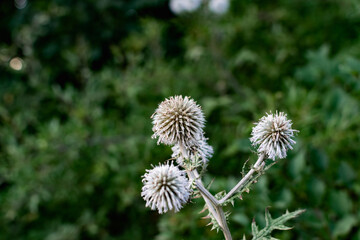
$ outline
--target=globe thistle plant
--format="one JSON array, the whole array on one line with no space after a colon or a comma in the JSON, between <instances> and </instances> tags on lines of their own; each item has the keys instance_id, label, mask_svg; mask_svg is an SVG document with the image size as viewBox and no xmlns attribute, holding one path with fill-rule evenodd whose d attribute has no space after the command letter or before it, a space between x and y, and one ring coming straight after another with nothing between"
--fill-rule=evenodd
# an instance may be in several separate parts
<instances>
[{"instance_id":1,"label":"globe thistle plant","mask_svg":"<svg viewBox=\"0 0 360 240\"><path fill-rule=\"evenodd\" d=\"M146 172L143 176L143 186L141 195L146 202L146 207L151 207L152 211L153 210L157 209L160 214L164 213L170 210L174 210L174 212L178 212L182 207L188 200L190 195L189 182L185 176L185 172L181 170L176 166L175 167L172 162L171 164L165 164L157 166L150 170L146 170Z\"/></svg>"},{"instance_id":2,"label":"globe thistle plant","mask_svg":"<svg viewBox=\"0 0 360 240\"><path fill-rule=\"evenodd\" d=\"M286 157L286 153L288 149L293 149L292 145L296 143L292 138L297 130L292 129L292 124L291 120L287 119L287 115L282 112L274 114L270 113L260 119L260 120L252 130L250 141L251 141L254 146L259 145L258 153L265 153L269 158L273 160L277 157L281 159Z\"/></svg>"},{"instance_id":3,"label":"globe thistle plant","mask_svg":"<svg viewBox=\"0 0 360 240\"><path fill-rule=\"evenodd\" d=\"M254 146L258 146L258 158L245 174L244 170L247 166L243 167L243 177L228 193L224 190L213 195L203 184L202 177L209 160L213 154L213 148L208 144L204 133L205 119L200 106L192 99L188 97L177 96L171 97L160 103L152 117L153 121L153 138L158 138L158 144L161 143L172 146L172 157L180 167L175 166L173 162L157 166L150 170L146 170L142 180L144 185L141 194L146 202L146 206L153 210L157 209L160 214L171 210L178 212L191 196L201 196L205 202L204 211L208 211L206 218L210 219L211 228L222 231L226 240L233 240L228 225L228 217L231 212L224 212L223 207L234 203L234 199L241 199L244 192L248 193L252 184L256 183L258 178L276 162L267 160L268 157L274 161L276 157L285 158L288 149L292 149L295 142L292 138L297 130L292 129L292 123L283 112L267 115L261 118L252 131L250 140ZM299 210L292 212L287 212L276 219L272 219L269 211L265 212L266 226L260 231L254 220L252 224L252 239L258 240L263 239L273 239L271 233L273 229L286 230L291 229L284 225L285 221L300 215L304 210ZM202 172L197 172L200 167Z\"/></svg>"},{"instance_id":4,"label":"globe thistle plant","mask_svg":"<svg viewBox=\"0 0 360 240\"><path fill-rule=\"evenodd\" d=\"M153 138L158 138L158 144L163 143L167 145L182 144L182 146L190 146L199 139L203 138L203 129L205 121L201 108L194 100L188 97L176 96L175 97L171 97L160 103L154 114L152 115L153 123L153 132L154 130Z\"/></svg>"}]
</instances>

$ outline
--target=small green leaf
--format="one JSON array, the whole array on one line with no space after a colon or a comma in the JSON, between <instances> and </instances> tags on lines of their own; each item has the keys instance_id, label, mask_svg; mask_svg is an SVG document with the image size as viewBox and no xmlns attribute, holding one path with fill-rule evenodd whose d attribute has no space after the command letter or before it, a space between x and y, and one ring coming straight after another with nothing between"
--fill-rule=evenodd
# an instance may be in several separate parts
<instances>
[{"instance_id":1,"label":"small green leaf","mask_svg":"<svg viewBox=\"0 0 360 240\"><path fill-rule=\"evenodd\" d=\"M326 190L326 186L325 184L322 180L315 177L312 177L308 182L308 193L309 197L312 201L312 202L316 204L320 204L323 199Z\"/></svg>"},{"instance_id":2,"label":"small green leaf","mask_svg":"<svg viewBox=\"0 0 360 240\"><path fill-rule=\"evenodd\" d=\"M289 230L293 228L283 225L277 225L279 226L275 226L274 229L281 230Z\"/></svg>"},{"instance_id":3,"label":"small green leaf","mask_svg":"<svg viewBox=\"0 0 360 240\"><path fill-rule=\"evenodd\" d=\"M266 226L268 226L272 224L272 220L271 215L268 210L267 208L265 211L265 214Z\"/></svg>"},{"instance_id":4,"label":"small green leaf","mask_svg":"<svg viewBox=\"0 0 360 240\"><path fill-rule=\"evenodd\" d=\"M286 211L286 213L279 217L275 219L272 219L268 209L266 209L265 214L266 225L263 229L259 231L256 225L255 221L253 221L252 226L253 237L252 240L268 240L275 239L270 235L273 230L287 230L291 229L291 228L284 225L285 222L291 219L296 217L305 211L306 210L299 210L292 212L290 212Z\"/></svg>"},{"instance_id":5,"label":"small green leaf","mask_svg":"<svg viewBox=\"0 0 360 240\"><path fill-rule=\"evenodd\" d=\"M355 179L356 177L356 175L352 167L347 162L343 161L342 161L338 169L338 174L339 180L345 183L349 183Z\"/></svg>"},{"instance_id":6,"label":"small green leaf","mask_svg":"<svg viewBox=\"0 0 360 240\"><path fill-rule=\"evenodd\" d=\"M347 235L354 226L358 223L358 219L354 216L353 215L350 215L346 216L336 223L335 227L332 234L334 238L338 238L336 237Z\"/></svg>"},{"instance_id":7,"label":"small green leaf","mask_svg":"<svg viewBox=\"0 0 360 240\"><path fill-rule=\"evenodd\" d=\"M290 160L288 168L289 172L289 174L292 176L290 177L296 178L300 177L302 172L304 171L306 164L306 157L305 159L306 151L304 150L302 151L300 151L295 157Z\"/></svg>"},{"instance_id":8,"label":"small green leaf","mask_svg":"<svg viewBox=\"0 0 360 240\"><path fill-rule=\"evenodd\" d=\"M253 236L254 236L258 235L259 229L258 231L258 226L256 224L255 219L253 219L251 227L252 227L252 232Z\"/></svg>"},{"instance_id":9,"label":"small green leaf","mask_svg":"<svg viewBox=\"0 0 360 240\"><path fill-rule=\"evenodd\" d=\"M333 190L330 194L330 207L339 215L343 216L350 212L353 207L353 203L349 195L346 191L337 191Z\"/></svg>"},{"instance_id":10,"label":"small green leaf","mask_svg":"<svg viewBox=\"0 0 360 240\"><path fill-rule=\"evenodd\" d=\"M233 221L243 226L246 226L249 222L249 220L247 216L243 213L235 213L232 215L232 219L231 217L232 221Z\"/></svg>"}]
</instances>

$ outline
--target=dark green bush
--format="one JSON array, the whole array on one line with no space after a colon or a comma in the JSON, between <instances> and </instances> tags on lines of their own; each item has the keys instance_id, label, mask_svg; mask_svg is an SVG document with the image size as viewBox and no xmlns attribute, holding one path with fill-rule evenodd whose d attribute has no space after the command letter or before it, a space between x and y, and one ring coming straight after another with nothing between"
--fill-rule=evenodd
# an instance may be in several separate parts
<instances>
[{"instance_id":1,"label":"dark green bush","mask_svg":"<svg viewBox=\"0 0 360 240\"><path fill-rule=\"evenodd\" d=\"M149 166L169 158L171 151L169 147L156 145L156 141L151 139L151 115L161 100L175 94L190 95L202 105L207 119L206 133L216 153L210 162L207 182L215 178L211 191L229 190L239 177L244 161L254 158L249 139L252 126L265 112L279 110L286 112L299 132L296 148L286 160L279 161L235 207L230 219L230 227L236 239L240 239L243 233L250 234L250 224L254 217L261 223L265 206L270 206L274 218L286 210L307 209L305 214L293 221L294 230L274 234L281 239L360 239L359 223L360 171L359 153L360 137L360 4L356 0L304 1L233 1L229 12L223 16L214 16L204 7L195 12L177 16L171 13L166 0L148 1L76 1L56 0L50 1L29 1L25 9L17 9L12 1L1 2L0 12L0 100L0 239L71 239L219 239L223 236L203 227L208 223L198 214L202 204L189 204L178 214L159 215L147 209L141 196L141 176ZM24 68L18 71L10 67L10 60L16 57L21 59Z\"/></svg>"}]
</instances>

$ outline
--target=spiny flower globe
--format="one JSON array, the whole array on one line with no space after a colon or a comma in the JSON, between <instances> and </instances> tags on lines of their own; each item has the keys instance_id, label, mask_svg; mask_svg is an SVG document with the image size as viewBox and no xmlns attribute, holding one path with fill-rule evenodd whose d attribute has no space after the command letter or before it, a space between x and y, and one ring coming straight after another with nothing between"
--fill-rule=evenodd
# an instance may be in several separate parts
<instances>
[{"instance_id":1,"label":"spiny flower globe","mask_svg":"<svg viewBox=\"0 0 360 240\"><path fill-rule=\"evenodd\" d=\"M151 207L152 211L153 210L157 209L160 214L164 213L170 210L173 210L177 213L188 200L190 195L189 182L185 176L185 172L180 170L175 166L171 163L157 166L150 170L146 170L146 173L142 177L143 186L141 195L146 202L146 207Z\"/></svg>"},{"instance_id":2,"label":"spiny flower globe","mask_svg":"<svg viewBox=\"0 0 360 240\"><path fill-rule=\"evenodd\" d=\"M181 144L184 146L188 146L203 136L203 129L205 121L201 107L192 99L188 97L176 96L162 101L152 116L153 122L153 138L158 138L158 144L163 143L168 145Z\"/></svg>"},{"instance_id":3,"label":"spiny flower globe","mask_svg":"<svg viewBox=\"0 0 360 240\"><path fill-rule=\"evenodd\" d=\"M188 158L192 161L194 161L196 157L200 157L204 164L208 163L209 158L211 158L214 152L212 146L211 146L207 143L205 138L202 138L194 143L194 144L185 148L184 148L182 152L181 149L179 145L177 144L172 147L173 154L171 156L176 159L177 163L181 166L183 166L184 162L184 158Z\"/></svg>"},{"instance_id":4,"label":"spiny flower globe","mask_svg":"<svg viewBox=\"0 0 360 240\"><path fill-rule=\"evenodd\" d=\"M287 119L287 115L282 112L273 114L271 113L266 115L262 117L259 122L254 124L256 125L252 130L250 141L256 146L259 144L258 153L265 153L269 158L273 160L277 157L281 158L281 159L286 157L286 153L288 149L293 149L292 145L296 143L292 138L294 136L294 132L298 132L298 130L292 129L292 120Z\"/></svg>"}]
</instances>

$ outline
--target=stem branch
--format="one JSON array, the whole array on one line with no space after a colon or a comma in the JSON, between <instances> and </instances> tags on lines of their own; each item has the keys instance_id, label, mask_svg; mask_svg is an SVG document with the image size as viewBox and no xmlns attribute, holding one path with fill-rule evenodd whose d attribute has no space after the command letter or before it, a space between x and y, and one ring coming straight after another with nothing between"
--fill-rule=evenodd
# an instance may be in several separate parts
<instances>
[{"instance_id":1,"label":"stem branch","mask_svg":"<svg viewBox=\"0 0 360 240\"><path fill-rule=\"evenodd\" d=\"M231 197L232 197L235 192L236 192L247 183L251 176L260 169L262 169L265 164L264 160L265 156L265 154L261 154L254 165L249 171L238 183L228 194L219 201L220 206L221 205L227 200Z\"/></svg>"}]
</instances>

